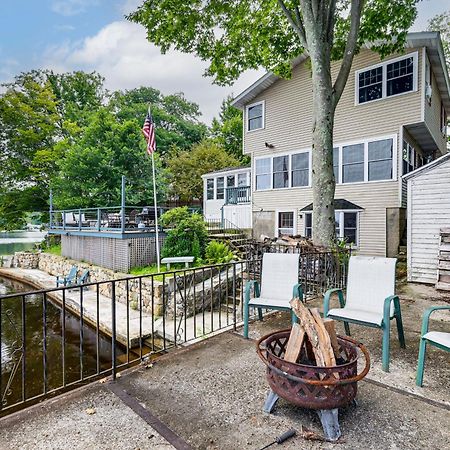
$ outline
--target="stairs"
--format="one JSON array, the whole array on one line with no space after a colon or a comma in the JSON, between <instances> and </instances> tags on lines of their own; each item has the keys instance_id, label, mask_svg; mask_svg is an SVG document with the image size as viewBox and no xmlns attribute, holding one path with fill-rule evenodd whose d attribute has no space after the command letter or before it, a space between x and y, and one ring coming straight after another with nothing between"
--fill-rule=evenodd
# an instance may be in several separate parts
<instances>
[{"instance_id":1,"label":"stairs","mask_svg":"<svg viewBox=\"0 0 450 450\"><path fill-rule=\"evenodd\" d=\"M440 229L440 242L439 246L438 255L437 278L436 289L450 291L450 228Z\"/></svg>"},{"instance_id":2,"label":"stairs","mask_svg":"<svg viewBox=\"0 0 450 450\"><path fill-rule=\"evenodd\" d=\"M226 232L222 232L220 233L210 233L208 237L208 241L214 240L228 244L232 251L241 259L245 259L247 252L247 244L252 240L247 238L245 234L241 232L232 233Z\"/></svg>"}]
</instances>

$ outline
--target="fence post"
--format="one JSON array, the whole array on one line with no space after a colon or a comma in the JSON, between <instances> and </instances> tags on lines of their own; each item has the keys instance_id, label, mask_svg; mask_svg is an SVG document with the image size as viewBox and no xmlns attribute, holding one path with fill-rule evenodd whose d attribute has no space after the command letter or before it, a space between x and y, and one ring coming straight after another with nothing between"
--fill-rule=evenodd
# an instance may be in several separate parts
<instances>
[{"instance_id":1,"label":"fence post","mask_svg":"<svg viewBox=\"0 0 450 450\"><path fill-rule=\"evenodd\" d=\"M100 208L97 208L97 231L101 232L101 212Z\"/></svg>"},{"instance_id":2,"label":"fence post","mask_svg":"<svg viewBox=\"0 0 450 450\"><path fill-rule=\"evenodd\" d=\"M112 350L111 348L112 356L112 379L115 380L116 378L116 308L115 281L112 281L111 292L111 298L112 326Z\"/></svg>"}]
</instances>

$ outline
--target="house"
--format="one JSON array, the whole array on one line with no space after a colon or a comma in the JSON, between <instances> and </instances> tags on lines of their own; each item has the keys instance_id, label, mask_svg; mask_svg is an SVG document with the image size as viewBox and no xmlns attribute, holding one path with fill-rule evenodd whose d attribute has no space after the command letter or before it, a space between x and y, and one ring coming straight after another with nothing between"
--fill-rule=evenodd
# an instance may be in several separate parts
<instances>
[{"instance_id":1,"label":"house","mask_svg":"<svg viewBox=\"0 0 450 450\"><path fill-rule=\"evenodd\" d=\"M336 231L338 236L347 239L362 254L395 256L406 228L407 189L402 176L446 153L446 127L447 115L450 110L450 83L439 33L433 32L408 33L404 52L383 59L367 45L355 57L348 81L336 111L334 127L334 172L336 180ZM306 54L294 60L291 80L282 79L271 73L266 74L234 99L233 105L243 110L244 124L243 152L251 157L251 186L253 235L258 238L261 234L276 235L284 232L312 236L311 141L312 117L312 82ZM332 63L332 76L336 77L340 63Z\"/></svg>"},{"instance_id":2,"label":"house","mask_svg":"<svg viewBox=\"0 0 450 450\"><path fill-rule=\"evenodd\" d=\"M208 173L202 175L203 183L203 211L205 220L212 222L227 222L229 226L244 229L250 229L252 225L251 202L251 167L242 167L228 168Z\"/></svg>"},{"instance_id":3,"label":"house","mask_svg":"<svg viewBox=\"0 0 450 450\"><path fill-rule=\"evenodd\" d=\"M408 233L407 257L408 265L408 281L426 283L436 283L438 287L450 290L450 152L434 161L408 174L403 178L407 181L408 199L407 213Z\"/></svg>"}]
</instances>

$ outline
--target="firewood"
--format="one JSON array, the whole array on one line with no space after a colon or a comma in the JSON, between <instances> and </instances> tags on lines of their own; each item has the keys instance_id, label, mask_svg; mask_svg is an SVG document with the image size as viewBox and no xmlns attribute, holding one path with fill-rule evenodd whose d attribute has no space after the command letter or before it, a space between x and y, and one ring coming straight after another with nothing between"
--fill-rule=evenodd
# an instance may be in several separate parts
<instances>
[{"instance_id":1,"label":"firewood","mask_svg":"<svg viewBox=\"0 0 450 450\"><path fill-rule=\"evenodd\" d=\"M300 320L300 323L304 329L312 346L316 361L316 364L323 367L334 366L336 362L331 344L330 338L321 319L316 321L313 314L298 298L293 298L290 303L294 312Z\"/></svg>"},{"instance_id":2,"label":"firewood","mask_svg":"<svg viewBox=\"0 0 450 450\"><path fill-rule=\"evenodd\" d=\"M304 342L305 332L303 328L299 324L293 323L289 339L287 344L285 353L284 360L291 362L296 363L301 351Z\"/></svg>"},{"instance_id":3,"label":"firewood","mask_svg":"<svg viewBox=\"0 0 450 450\"><path fill-rule=\"evenodd\" d=\"M340 358L340 347L337 338L335 327L335 322L333 319L325 318L324 317L323 322L325 327L330 337L331 343L334 353L336 359Z\"/></svg>"}]
</instances>

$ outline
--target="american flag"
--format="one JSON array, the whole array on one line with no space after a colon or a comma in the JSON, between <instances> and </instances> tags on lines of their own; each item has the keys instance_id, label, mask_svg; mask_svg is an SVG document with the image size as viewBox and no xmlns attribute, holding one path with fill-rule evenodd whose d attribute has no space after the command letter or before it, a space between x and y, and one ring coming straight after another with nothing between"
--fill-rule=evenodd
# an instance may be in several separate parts
<instances>
[{"instance_id":1,"label":"american flag","mask_svg":"<svg viewBox=\"0 0 450 450\"><path fill-rule=\"evenodd\" d=\"M155 129L153 120L150 111L150 109L147 113L147 115L143 126L142 131L147 141L147 152L150 156L156 149L155 130Z\"/></svg>"}]
</instances>

